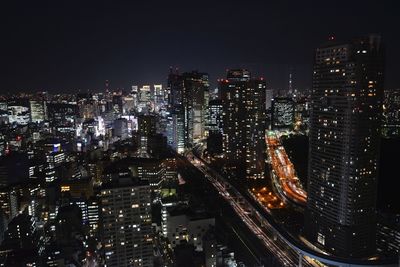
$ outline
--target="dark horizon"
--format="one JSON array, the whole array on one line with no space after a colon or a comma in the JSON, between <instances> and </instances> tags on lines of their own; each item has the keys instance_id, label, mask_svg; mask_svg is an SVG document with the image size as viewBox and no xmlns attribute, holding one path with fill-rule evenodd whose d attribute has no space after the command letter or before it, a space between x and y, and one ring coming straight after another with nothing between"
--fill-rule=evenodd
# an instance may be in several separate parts
<instances>
[{"instance_id":1,"label":"dark horizon","mask_svg":"<svg viewBox=\"0 0 400 267\"><path fill-rule=\"evenodd\" d=\"M332 33L339 40L346 40L371 33L381 34L386 46L386 89L400 88L400 78L396 73L396 65L400 58L400 39L395 21L395 3L369 1L336 1L334 6L329 7L324 3L309 1L303 2L281 1L277 3L267 3L263 1L242 2L238 1L203 1L195 6L190 6L181 1L170 3L158 3L152 0L145 3L122 2L114 3L107 1L64 4L50 2L17 4L9 2L3 5L4 14L0 17L3 35L0 46L2 82L0 88L0 93L46 91L53 92L71 92L104 89L104 81L109 80L111 89L121 88L128 89L133 85L160 83L165 84L170 66L178 67L182 72L196 70L209 73L212 88L216 86L216 80L225 76L226 68L247 68L256 76L265 77L268 88L283 89L287 87L289 70L293 69L293 87L301 90L311 87L313 53L315 48L321 45Z\"/></svg>"}]
</instances>

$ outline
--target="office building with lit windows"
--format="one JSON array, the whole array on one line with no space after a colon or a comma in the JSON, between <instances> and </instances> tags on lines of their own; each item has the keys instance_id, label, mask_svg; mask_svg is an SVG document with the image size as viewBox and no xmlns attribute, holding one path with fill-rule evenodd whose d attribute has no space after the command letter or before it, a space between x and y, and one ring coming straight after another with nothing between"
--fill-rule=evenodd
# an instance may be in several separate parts
<instances>
[{"instance_id":1,"label":"office building with lit windows","mask_svg":"<svg viewBox=\"0 0 400 267\"><path fill-rule=\"evenodd\" d=\"M177 69L174 72L171 68L168 76L167 85L168 105L170 109L174 107L179 106L183 104L183 91L184 93L183 86L183 81L179 72Z\"/></svg>"},{"instance_id":2,"label":"office building with lit windows","mask_svg":"<svg viewBox=\"0 0 400 267\"><path fill-rule=\"evenodd\" d=\"M8 102L8 107L7 105L8 113L8 121L10 124L23 125L27 125L30 121L30 115L29 102L25 99L20 99L16 100L13 100Z\"/></svg>"},{"instance_id":3,"label":"office building with lit windows","mask_svg":"<svg viewBox=\"0 0 400 267\"><path fill-rule=\"evenodd\" d=\"M379 153L380 128L383 87L384 48L379 36L370 36L347 43L338 43L333 40L317 49L315 55L311 103L310 140L308 174L308 198L306 220L306 235L309 241L331 254L343 257L363 257L373 255L375 251L376 235L376 199Z\"/></svg>"},{"instance_id":4,"label":"office building with lit windows","mask_svg":"<svg viewBox=\"0 0 400 267\"><path fill-rule=\"evenodd\" d=\"M156 124L157 118L153 115L144 115L142 114L138 116L138 139L139 149L138 154L142 157L148 157L148 139L156 134Z\"/></svg>"},{"instance_id":5,"label":"office building with lit windows","mask_svg":"<svg viewBox=\"0 0 400 267\"><path fill-rule=\"evenodd\" d=\"M174 248L180 244L188 243L194 245L196 251L203 251L203 238L207 231L215 227L215 218L209 214L198 212L193 211L185 205L174 205L167 208L166 212L166 216L165 220L166 230L165 234L170 242L172 248Z\"/></svg>"},{"instance_id":6,"label":"office building with lit windows","mask_svg":"<svg viewBox=\"0 0 400 267\"><path fill-rule=\"evenodd\" d=\"M206 123L208 110L209 86L209 81L208 74L195 71L190 72L186 72L182 74L170 72L168 80L168 89L170 92L169 105L171 113L178 109L182 110L184 117L184 130L185 148L191 147L195 141L199 140L205 136L206 130Z\"/></svg>"},{"instance_id":7,"label":"office building with lit windows","mask_svg":"<svg viewBox=\"0 0 400 267\"><path fill-rule=\"evenodd\" d=\"M65 162L65 156L66 156L64 152L51 152L46 155L45 178L45 181L49 183L53 182L59 178L55 169Z\"/></svg>"},{"instance_id":8,"label":"office building with lit windows","mask_svg":"<svg viewBox=\"0 0 400 267\"><path fill-rule=\"evenodd\" d=\"M393 138L400 137L400 88L395 90L385 90L384 94L383 111L383 119L382 132L383 136L389 138Z\"/></svg>"},{"instance_id":9,"label":"office building with lit windows","mask_svg":"<svg viewBox=\"0 0 400 267\"><path fill-rule=\"evenodd\" d=\"M208 125L207 148L208 153L212 155L217 154L221 154L223 149L222 148L222 143L223 137L222 139L223 126L222 128L223 122L223 110L222 101L219 99L214 99L209 101L208 121Z\"/></svg>"},{"instance_id":10,"label":"office building with lit windows","mask_svg":"<svg viewBox=\"0 0 400 267\"><path fill-rule=\"evenodd\" d=\"M277 97L272 100L272 128L275 129L291 129L293 128L294 120L295 108L295 104L292 98L285 98Z\"/></svg>"},{"instance_id":11,"label":"office building with lit windows","mask_svg":"<svg viewBox=\"0 0 400 267\"><path fill-rule=\"evenodd\" d=\"M221 95L223 110L223 151L228 164L229 170L235 173L239 177L244 177L252 179L264 178L264 150L265 144L264 140L265 130L265 101L266 83L262 78L258 79L252 79L249 71L242 69L228 71L227 78L219 81L219 90Z\"/></svg>"},{"instance_id":12,"label":"office building with lit windows","mask_svg":"<svg viewBox=\"0 0 400 267\"><path fill-rule=\"evenodd\" d=\"M178 107L173 108L168 116L167 137L168 146L169 145L171 146L173 150L182 155L185 151L185 119L184 112L182 107L176 106Z\"/></svg>"},{"instance_id":13,"label":"office building with lit windows","mask_svg":"<svg viewBox=\"0 0 400 267\"><path fill-rule=\"evenodd\" d=\"M208 96L209 83L208 80L208 74L195 71L191 72L187 72L182 74L184 95L183 100L183 106L185 114L185 142L187 147L191 146L195 140L201 139L205 133L206 111L207 111L208 99L205 98Z\"/></svg>"},{"instance_id":14,"label":"office building with lit windows","mask_svg":"<svg viewBox=\"0 0 400 267\"><path fill-rule=\"evenodd\" d=\"M162 85L163 84L155 84L154 87L154 101L156 106L159 107L164 104L164 97L165 99L164 91Z\"/></svg>"},{"instance_id":15,"label":"office building with lit windows","mask_svg":"<svg viewBox=\"0 0 400 267\"><path fill-rule=\"evenodd\" d=\"M121 177L103 186L100 193L100 225L102 242L104 249L104 257L106 266L110 267L115 266L132 266L153 267L153 244L151 222L151 204L150 187L148 182L140 181L128 176L126 177Z\"/></svg>"},{"instance_id":16,"label":"office building with lit windows","mask_svg":"<svg viewBox=\"0 0 400 267\"><path fill-rule=\"evenodd\" d=\"M222 101L219 99L209 100L208 126L208 129L209 133L222 133L222 118L223 110Z\"/></svg>"},{"instance_id":17,"label":"office building with lit windows","mask_svg":"<svg viewBox=\"0 0 400 267\"><path fill-rule=\"evenodd\" d=\"M139 89L139 102L143 103L145 105L149 102L151 101L151 89L150 85L144 85L140 88Z\"/></svg>"},{"instance_id":18,"label":"office building with lit windows","mask_svg":"<svg viewBox=\"0 0 400 267\"><path fill-rule=\"evenodd\" d=\"M99 224L99 203L97 199L93 197L88 200L88 219L90 230L90 232L93 236L93 234L98 232Z\"/></svg>"},{"instance_id":19,"label":"office building with lit windows","mask_svg":"<svg viewBox=\"0 0 400 267\"><path fill-rule=\"evenodd\" d=\"M45 120L46 118L46 103L43 101L39 101L31 100L30 102L29 100L30 106L31 122L35 123L39 123Z\"/></svg>"}]
</instances>

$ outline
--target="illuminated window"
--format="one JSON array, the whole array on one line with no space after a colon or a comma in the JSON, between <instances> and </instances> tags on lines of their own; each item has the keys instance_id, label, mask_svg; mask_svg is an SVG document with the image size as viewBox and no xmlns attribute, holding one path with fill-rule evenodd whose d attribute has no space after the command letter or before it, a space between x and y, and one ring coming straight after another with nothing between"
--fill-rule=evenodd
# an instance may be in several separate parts
<instances>
[{"instance_id":1,"label":"illuminated window","mask_svg":"<svg viewBox=\"0 0 400 267\"><path fill-rule=\"evenodd\" d=\"M61 192L66 192L70 191L70 186L61 186Z\"/></svg>"}]
</instances>

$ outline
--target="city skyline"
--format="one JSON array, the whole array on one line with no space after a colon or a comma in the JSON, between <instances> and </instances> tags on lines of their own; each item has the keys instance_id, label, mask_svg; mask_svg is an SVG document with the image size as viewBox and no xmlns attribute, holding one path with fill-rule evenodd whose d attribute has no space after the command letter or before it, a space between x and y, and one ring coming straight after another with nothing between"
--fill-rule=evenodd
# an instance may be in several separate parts
<instances>
[{"instance_id":1,"label":"city skyline","mask_svg":"<svg viewBox=\"0 0 400 267\"><path fill-rule=\"evenodd\" d=\"M383 91L385 46L378 34L325 42L315 51L312 89L305 92L267 89L265 78L252 75L251 71L243 68L226 70L226 78L218 80L218 91L210 89L208 72L169 70L167 86L159 84L132 86L129 91L112 90L107 81L102 92L62 94L39 93L4 96L0 102L0 239L0 265L10 266L22 264L55 266L73 261L91 266L154 266L185 267L195 262L206 263L206 267L227 266L216 263L226 259L224 246L235 252L229 260L257 266L338 266L355 263L359 266L396 266L400 249L398 224L399 206L385 194L390 191L390 175L379 170L379 164L389 173L394 169L378 159L379 155L388 156L388 140L394 147L400 147L399 91ZM230 223L237 238L228 243L221 235L231 232ZM242 242L252 257L240 255ZM22 259L17 254L29 251L29 257ZM77 258L72 253L78 243Z\"/></svg>"},{"instance_id":2,"label":"city skyline","mask_svg":"<svg viewBox=\"0 0 400 267\"><path fill-rule=\"evenodd\" d=\"M400 80L394 70L400 55L398 49L400 38L396 33L394 3L369 1L337 2L330 8L321 3L306 2L294 3L287 1L272 3L255 1L244 4L238 1L205 2L192 8L179 1L170 3L84 3L54 4L26 3L23 7L15 3L6 3L4 9L8 12L2 17L3 23L4 40L0 45L0 51L3 61L1 71L4 76L0 89L0 93L23 91L71 92L104 89L104 80L109 80L111 88L129 89L132 84L166 83L166 73L171 65L185 71L197 70L209 73L211 86L216 87L218 78L223 78L227 68L250 68L254 76L263 76L267 81L267 88L286 89L289 82L289 72L293 71L293 87L302 90L311 87L312 54L314 49L331 35L343 40L372 33L382 34L390 56L386 65L386 89L399 88ZM228 14L242 12L240 24ZM243 33L244 38L235 38L237 33ZM335 20L336 14L340 14L341 20Z\"/></svg>"},{"instance_id":3,"label":"city skyline","mask_svg":"<svg viewBox=\"0 0 400 267\"><path fill-rule=\"evenodd\" d=\"M0 24L5 29L0 47L0 72L4 77L0 86L0 266L165 267L397 267L400 262L400 204L395 184L398 160L394 155L400 150L400 86L400 77L396 72L400 54L394 3L379 3L373 0L326 3L307 1L203 1L190 3L182 1L150 2L85 1L81 3L6 3Z\"/></svg>"}]
</instances>

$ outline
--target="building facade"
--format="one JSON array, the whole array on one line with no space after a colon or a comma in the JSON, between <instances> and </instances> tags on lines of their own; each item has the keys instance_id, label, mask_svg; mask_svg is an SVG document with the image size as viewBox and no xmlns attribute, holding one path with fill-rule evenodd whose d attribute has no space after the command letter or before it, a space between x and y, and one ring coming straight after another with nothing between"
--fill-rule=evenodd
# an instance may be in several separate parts
<instances>
[{"instance_id":1,"label":"building facade","mask_svg":"<svg viewBox=\"0 0 400 267\"><path fill-rule=\"evenodd\" d=\"M219 80L219 89L221 95L223 110L223 149L227 162L229 170L239 176L254 179L264 178L265 167L264 156L265 140L264 142L265 128L265 100L266 84L263 79L251 79L250 71L241 69L239 70L231 70L227 72L227 79Z\"/></svg>"},{"instance_id":2,"label":"building facade","mask_svg":"<svg viewBox=\"0 0 400 267\"><path fill-rule=\"evenodd\" d=\"M172 113L177 113L177 109L183 113L184 119L184 138L185 148L189 148L197 141L203 138L206 132L206 122L208 109L209 85L209 81L208 74L195 71L190 72L186 72L182 74L171 72L168 79L169 103L169 108Z\"/></svg>"},{"instance_id":3,"label":"building facade","mask_svg":"<svg viewBox=\"0 0 400 267\"><path fill-rule=\"evenodd\" d=\"M210 134L212 132L214 133L219 132L217 133L222 133L223 117L222 119L223 110L222 101L219 99L209 100L208 126L208 130Z\"/></svg>"},{"instance_id":4,"label":"building facade","mask_svg":"<svg viewBox=\"0 0 400 267\"><path fill-rule=\"evenodd\" d=\"M104 247L104 252L105 264L110 267L113 266L134 266L153 267L153 253L151 221L151 204L150 187L147 182L139 182L130 177L121 177L116 181L114 181L102 188L100 194L100 215L102 243Z\"/></svg>"},{"instance_id":5,"label":"building facade","mask_svg":"<svg viewBox=\"0 0 400 267\"><path fill-rule=\"evenodd\" d=\"M273 99L272 104L272 128L275 129L291 129L293 128L294 120L295 108L295 104L292 98L285 98L277 97Z\"/></svg>"},{"instance_id":6,"label":"building facade","mask_svg":"<svg viewBox=\"0 0 400 267\"><path fill-rule=\"evenodd\" d=\"M315 55L311 104L309 163L308 170L308 197L306 221L306 232L309 240L330 253L344 257L361 257L368 256L374 253L376 240L376 198L379 152L380 127L383 87L384 49L379 36L370 36L347 43L337 43L333 41L317 49Z\"/></svg>"},{"instance_id":7,"label":"building facade","mask_svg":"<svg viewBox=\"0 0 400 267\"><path fill-rule=\"evenodd\" d=\"M40 101L33 100L29 101L30 105L31 121L31 122L38 123L42 122L43 121L46 119L46 104L44 101Z\"/></svg>"}]
</instances>

